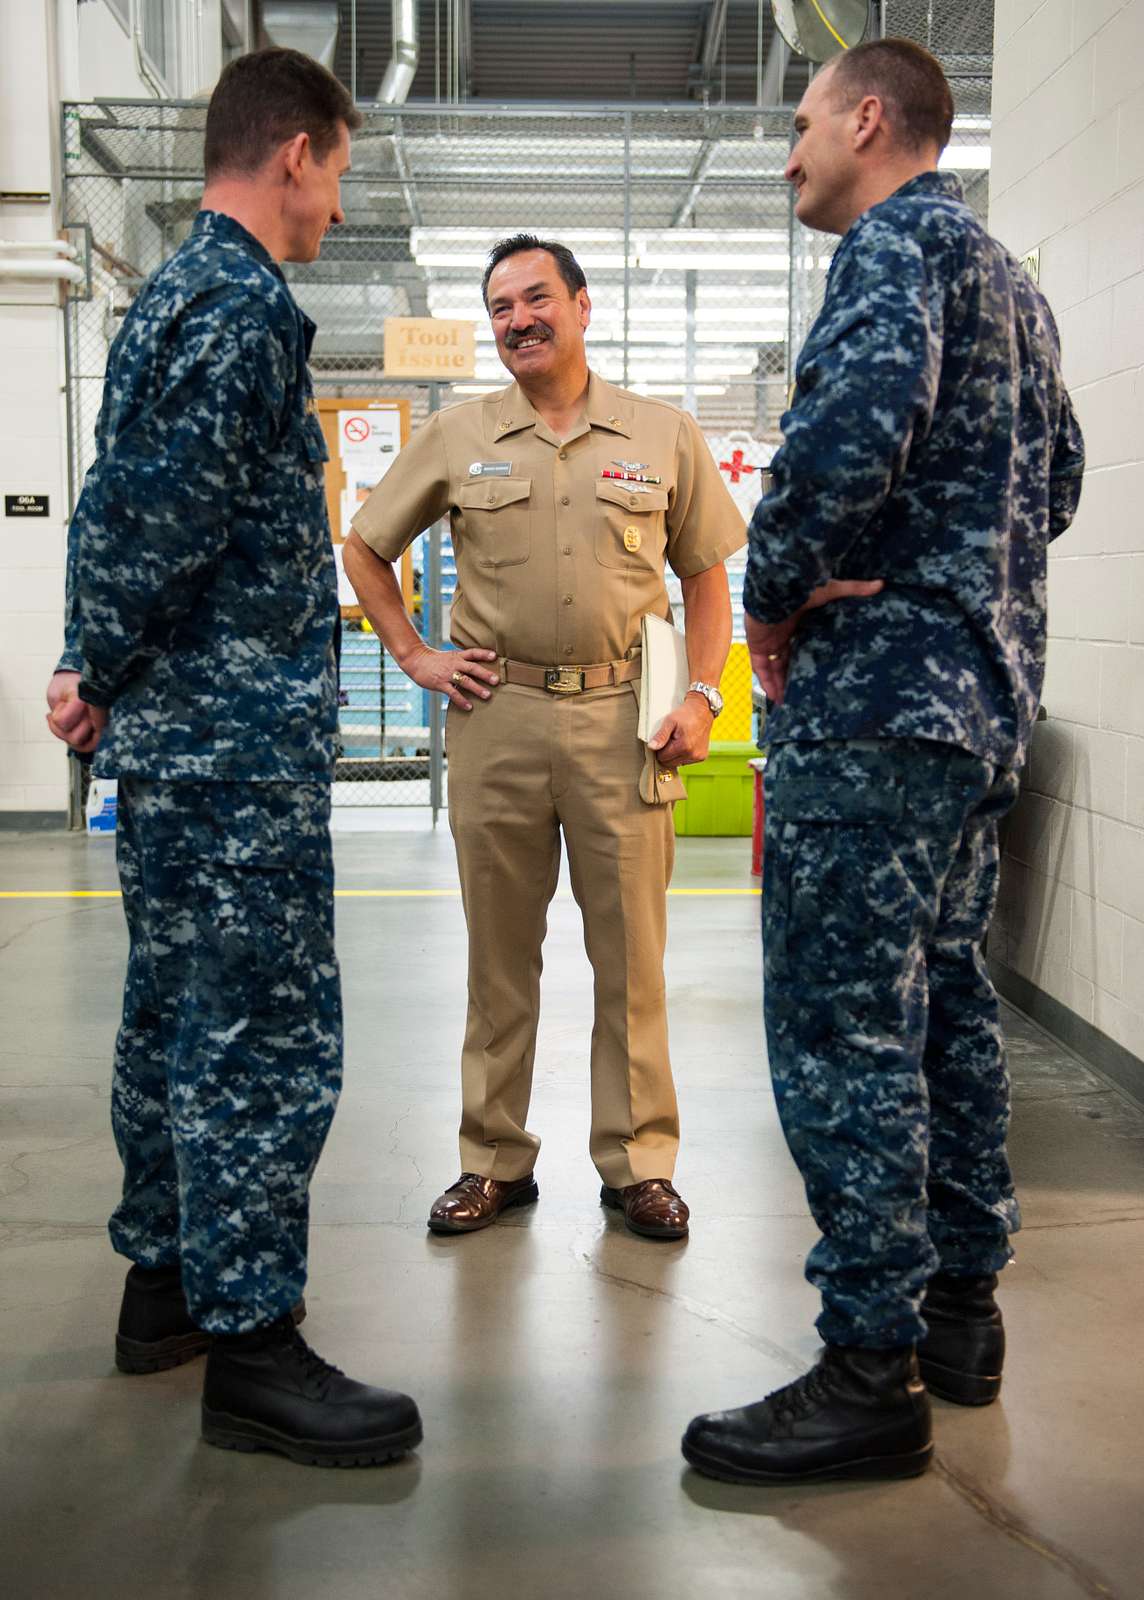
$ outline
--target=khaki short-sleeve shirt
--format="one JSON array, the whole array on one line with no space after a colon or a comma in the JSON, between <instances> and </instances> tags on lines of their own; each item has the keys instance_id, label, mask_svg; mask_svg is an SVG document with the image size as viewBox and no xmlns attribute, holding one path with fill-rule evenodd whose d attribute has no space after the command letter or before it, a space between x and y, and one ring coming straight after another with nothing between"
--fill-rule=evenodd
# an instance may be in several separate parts
<instances>
[{"instance_id":1,"label":"khaki short-sleeve shirt","mask_svg":"<svg viewBox=\"0 0 1144 1600\"><path fill-rule=\"evenodd\" d=\"M518 386L438 412L410 441L353 520L352 527L379 556L395 562L418 534L448 514L459 579L452 608L451 637L457 646L490 648L509 658L546 665L599 663L622 659L639 641L642 615L670 616L664 561L681 577L693 576L717 564L746 543L745 526L694 418L672 405L613 387L592 374L581 420L567 439L560 440L536 413ZM637 483L602 475L625 471L660 481Z\"/></svg>"}]
</instances>

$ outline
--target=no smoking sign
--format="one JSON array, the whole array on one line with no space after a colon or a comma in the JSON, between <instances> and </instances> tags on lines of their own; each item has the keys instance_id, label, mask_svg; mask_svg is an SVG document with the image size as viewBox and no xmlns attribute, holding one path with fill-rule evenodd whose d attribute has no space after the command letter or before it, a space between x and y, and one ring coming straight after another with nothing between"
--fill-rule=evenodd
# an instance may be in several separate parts
<instances>
[{"instance_id":1,"label":"no smoking sign","mask_svg":"<svg viewBox=\"0 0 1144 1600\"><path fill-rule=\"evenodd\" d=\"M343 430L346 438L350 443L358 444L366 442L370 437L371 429L369 420L363 416L352 415L345 421Z\"/></svg>"}]
</instances>

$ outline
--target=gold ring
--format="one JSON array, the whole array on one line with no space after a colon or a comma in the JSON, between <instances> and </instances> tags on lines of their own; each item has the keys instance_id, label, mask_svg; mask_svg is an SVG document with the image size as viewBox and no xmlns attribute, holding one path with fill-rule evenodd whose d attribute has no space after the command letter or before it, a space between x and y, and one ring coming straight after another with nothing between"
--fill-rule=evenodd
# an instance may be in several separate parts
<instances>
[{"instance_id":1,"label":"gold ring","mask_svg":"<svg viewBox=\"0 0 1144 1600\"><path fill-rule=\"evenodd\" d=\"M460 670L452 672L451 681L454 685L458 685L462 682L464 675Z\"/></svg>"},{"instance_id":2,"label":"gold ring","mask_svg":"<svg viewBox=\"0 0 1144 1600\"><path fill-rule=\"evenodd\" d=\"M781 652L767 654L766 660L773 661L781 658Z\"/></svg>"}]
</instances>

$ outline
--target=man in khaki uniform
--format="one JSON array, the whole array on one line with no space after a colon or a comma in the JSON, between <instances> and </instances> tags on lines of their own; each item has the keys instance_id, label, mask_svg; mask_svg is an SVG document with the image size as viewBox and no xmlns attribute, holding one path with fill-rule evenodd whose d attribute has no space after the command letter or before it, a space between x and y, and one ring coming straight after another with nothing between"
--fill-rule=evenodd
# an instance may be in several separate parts
<instances>
[{"instance_id":1,"label":"man in khaki uniform","mask_svg":"<svg viewBox=\"0 0 1144 1600\"><path fill-rule=\"evenodd\" d=\"M672 801L685 794L675 769L704 758L732 633L725 558L745 543L745 527L694 419L671 405L610 386L587 368L583 341L591 310L582 270L564 247L521 234L494 248L483 286L499 354L516 381L506 390L438 412L415 436L354 520L344 563L366 613L391 654L416 683L448 695L449 808L469 933L469 1008L462 1064L461 1179L433 1205L428 1225L438 1232L469 1232L538 1197L533 1171L540 1140L526 1128L538 1018L541 948L564 840L595 979L590 1152L604 1185L601 1198L643 1236L677 1238L687 1233L688 1209L670 1183L678 1144L678 1115L668 1056L663 969L667 888L673 865ZM682 578L691 691L658 732L654 759L637 740L640 624L645 612L670 619L664 561ZM404 609L392 565L420 531L448 514L459 574L450 627L456 651L434 652L417 635Z\"/></svg>"}]
</instances>

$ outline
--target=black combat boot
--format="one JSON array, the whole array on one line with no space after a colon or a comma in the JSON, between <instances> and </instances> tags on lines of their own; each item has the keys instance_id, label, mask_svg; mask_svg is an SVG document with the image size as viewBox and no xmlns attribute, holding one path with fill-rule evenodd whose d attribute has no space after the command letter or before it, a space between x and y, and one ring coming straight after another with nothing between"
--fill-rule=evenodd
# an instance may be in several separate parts
<instances>
[{"instance_id":1,"label":"black combat boot","mask_svg":"<svg viewBox=\"0 0 1144 1600\"><path fill-rule=\"evenodd\" d=\"M120 1371L133 1374L150 1373L174 1367L189 1361L206 1351L211 1341L211 1335L196 1327L189 1312L182 1285L180 1266L176 1264L152 1268L132 1265L126 1277L116 1339L116 1366Z\"/></svg>"},{"instance_id":2,"label":"black combat boot","mask_svg":"<svg viewBox=\"0 0 1144 1600\"><path fill-rule=\"evenodd\" d=\"M181 1365L206 1352L213 1337L194 1323L183 1290L179 1264L147 1269L136 1264L129 1269L125 1283L116 1338L116 1366L122 1373L147 1374ZM294 1323L299 1324L306 1318L306 1304L302 1297L289 1313Z\"/></svg>"},{"instance_id":3,"label":"black combat boot","mask_svg":"<svg viewBox=\"0 0 1144 1600\"><path fill-rule=\"evenodd\" d=\"M935 1395L958 1404L979 1406L991 1403L999 1395L1005 1350L1005 1335L1001 1313L993 1296L998 1282L996 1274L961 1278L941 1271L929 1281L920 1310L929 1330L917 1348L919 1367L928 1389Z\"/></svg>"},{"instance_id":4,"label":"black combat boot","mask_svg":"<svg viewBox=\"0 0 1144 1600\"><path fill-rule=\"evenodd\" d=\"M385 1463L415 1447L422 1440L422 1425L415 1402L404 1394L368 1386L349 1379L311 1350L288 1315L246 1334L216 1336L209 1352L202 1401L202 1435L209 1444L241 1451L274 1451L302 1464L322 1466L360 1466Z\"/></svg>"},{"instance_id":5,"label":"black combat boot","mask_svg":"<svg viewBox=\"0 0 1144 1600\"><path fill-rule=\"evenodd\" d=\"M933 1454L930 1407L913 1348L879 1349L827 1346L811 1371L757 1403L742 1408L695 1417L688 1428L681 1447L688 1462L706 1475L729 1481L760 1485L808 1482L839 1478L905 1478L923 1473Z\"/></svg>"}]
</instances>

